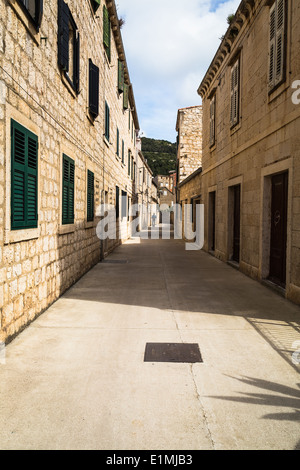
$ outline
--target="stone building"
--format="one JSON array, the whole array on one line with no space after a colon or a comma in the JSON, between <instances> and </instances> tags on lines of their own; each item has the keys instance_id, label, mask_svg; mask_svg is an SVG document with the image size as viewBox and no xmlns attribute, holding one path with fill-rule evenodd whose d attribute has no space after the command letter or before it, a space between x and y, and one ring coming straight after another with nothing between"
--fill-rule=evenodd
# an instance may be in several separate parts
<instances>
[{"instance_id":1,"label":"stone building","mask_svg":"<svg viewBox=\"0 0 300 470\"><path fill-rule=\"evenodd\" d=\"M202 163L202 106L195 106L184 108L178 110L176 126L177 136L177 183L181 183L184 179L190 175L200 167Z\"/></svg>"},{"instance_id":2,"label":"stone building","mask_svg":"<svg viewBox=\"0 0 300 470\"><path fill-rule=\"evenodd\" d=\"M0 0L0 255L0 341L8 341L54 301L81 276L120 242L118 235L122 233L122 238L128 238L128 219L122 211L127 213L127 205L121 205L122 195L130 201L135 198L135 175L137 160L136 137L139 130L139 123L122 40L115 2L94 0L50 0L46 1ZM98 206L105 202L115 207L118 233L115 239L101 242L95 233L101 212Z\"/></svg>"},{"instance_id":3,"label":"stone building","mask_svg":"<svg viewBox=\"0 0 300 470\"><path fill-rule=\"evenodd\" d=\"M300 304L300 109L299 100L293 99L297 82L300 77L300 58L299 53L300 31L299 27L300 15L299 3L291 0L242 0L240 5L201 83L198 91L203 101L203 149L201 187L202 201L205 206L205 250L212 252L217 258L232 263L244 273L275 288L292 301Z\"/></svg>"}]
</instances>

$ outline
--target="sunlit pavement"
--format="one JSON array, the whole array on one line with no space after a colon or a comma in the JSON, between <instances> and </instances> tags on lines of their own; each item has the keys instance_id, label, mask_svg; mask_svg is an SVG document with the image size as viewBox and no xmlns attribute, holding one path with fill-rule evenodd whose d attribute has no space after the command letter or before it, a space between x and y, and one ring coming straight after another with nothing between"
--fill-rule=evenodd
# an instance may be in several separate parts
<instances>
[{"instance_id":1,"label":"sunlit pavement","mask_svg":"<svg viewBox=\"0 0 300 470\"><path fill-rule=\"evenodd\" d=\"M263 285L250 279L228 265L201 251L186 251L182 240L150 240L131 239L88 273L62 297L5 348L5 359L0 364L0 449L103 449L107 450L288 449L300 449L300 403L298 351L300 347L300 309ZM198 343L203 363L144 362L146 343Z\"/></svg>"}]
</instances>

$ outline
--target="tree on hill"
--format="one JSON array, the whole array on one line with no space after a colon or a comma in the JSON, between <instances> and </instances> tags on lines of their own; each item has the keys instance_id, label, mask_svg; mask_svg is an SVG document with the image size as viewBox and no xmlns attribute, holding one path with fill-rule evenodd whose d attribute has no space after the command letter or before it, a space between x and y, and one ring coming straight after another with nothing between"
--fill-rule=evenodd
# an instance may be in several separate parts
<instances>
[{"instance_id":1,"label":"tree on hill","mask_svg":"<svg viewBox=\"0 0 300 470\"><path fill-rule=\"evenodd\" d=\"M176 143L172 143L168 141L164 140L160 140L143 137L142 140L142 150L143 154L147 161L150 167L153 172L153 176L162 175L168 175L170 171L176 170L176 166L177 150Z\"/></svg>"}]
</instances>

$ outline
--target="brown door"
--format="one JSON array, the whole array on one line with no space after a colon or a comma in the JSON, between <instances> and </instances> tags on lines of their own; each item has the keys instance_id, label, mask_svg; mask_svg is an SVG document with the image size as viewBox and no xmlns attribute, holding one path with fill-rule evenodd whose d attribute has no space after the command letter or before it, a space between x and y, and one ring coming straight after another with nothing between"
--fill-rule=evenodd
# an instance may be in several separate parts
<instances>
[{"instance_id":1,"label":"brown door","mask_svg":"<svg viewBox=\"0 0 300 470\"><path fill-rule=\"evenodd\" d=\"M232 257L233 261L239 262L240 258L240 185L238 185L233 187L233 205L234 203L233 212L233 255Z\"/></svg>"},{"instance_id":2,"label":"brown door","mask_svg":"<svg viewBox=\"0 0 300 470\"><path fill-rule=\"evenodd\" d=\"M210 201L210 244L209 248L211 251L215 251L215 235L216 215L216 192L211 192L209 196L210 198L209 203Z\"/></svg>"},{"instance_id":3,"label":"brown door","mask_svg":"<svg viewBox=\"0 0 300 470\"><path fill-rule=\"evenodd\" d=\"M288 190L288 172L272 176L271 215L271 229L270 252L270 268L269 279L285 288L286 282L286 252L287 230L287 212Z\"/></svg>"}]
</instances>

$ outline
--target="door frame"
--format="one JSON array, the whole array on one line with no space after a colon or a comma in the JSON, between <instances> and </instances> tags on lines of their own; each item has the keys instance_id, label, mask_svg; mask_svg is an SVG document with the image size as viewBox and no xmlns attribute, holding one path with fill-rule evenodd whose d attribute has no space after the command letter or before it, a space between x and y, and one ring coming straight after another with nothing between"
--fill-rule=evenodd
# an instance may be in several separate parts
<instances>
[{"instance_id":1,"label":"door frame","mask_svg":"<svg viewBox=\"0 0 300 470\"><path fill-rule=\"evenodd\" d=\"M226 182L227 190L227 232L227 251L226 256L228 261L235 263L232 259L233 253L233 245L234 213L234 209L233 205L234 199L234 192L233 187L239 185L240 185L240 249L239 264L242 260L241 252L242 254L243 234L242 209L243 205L243 177L239 176L231 179Z\"/></svg>"},{"instance_id":2,"label":"door frame","mask_svg":"<svg viewBox=\"0 0 300 470\"><path fill-rule=\"evenodd\" d=\"M292 226L291 222L292 218L292 192L293 170L293 159L290 157L283 161L271 165L261 170L261 201L260 240L259 269L258 274L260 279L265 281L269 278L270 262L271 227L271 214L272 192L272 177L277 174L288 172L288 187L287 220L287 231L286 254L286 293L290 282L291 254L291 248Z\"/></svg>"}]
</instances>

